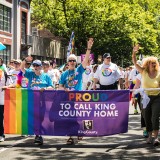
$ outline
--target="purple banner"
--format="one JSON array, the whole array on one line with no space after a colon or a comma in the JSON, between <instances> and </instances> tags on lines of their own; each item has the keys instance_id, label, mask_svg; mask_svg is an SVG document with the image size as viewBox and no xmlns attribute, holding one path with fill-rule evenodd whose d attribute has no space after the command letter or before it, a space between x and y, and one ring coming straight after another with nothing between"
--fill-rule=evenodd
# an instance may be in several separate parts
<instances>
[{"instance_id":1,"label":"purple banner","mask_svg":"<svg viewBox=\"0 0 160 160\"><path fill-rule=\"evenodd\" d=\"M64 136L68 135L69 136L93 136L91 137L98 136L103 136L116 134L120 133L124 133L128 131L128 123L129 101L129 90L119 90L115 91L73 91L69 92L61 91L43 91L41 98L37 97L41 107L38 110L37 108L35 116L39 119L40 128L36 130L36 134L45 135ZM37 124L38 119L34 122ZM36 102L36 107L39 107Z\"/></svg>"}]
</instances>

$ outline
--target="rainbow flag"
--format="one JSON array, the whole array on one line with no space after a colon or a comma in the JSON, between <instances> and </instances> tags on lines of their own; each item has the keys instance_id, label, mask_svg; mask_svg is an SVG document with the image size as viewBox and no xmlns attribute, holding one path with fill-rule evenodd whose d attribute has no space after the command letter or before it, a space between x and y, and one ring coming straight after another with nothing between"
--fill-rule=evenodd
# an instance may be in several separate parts
<instances>
[{"instance_id":1,"label":"rainbow flag","mask_svg":"<svg viewBox=\"0 0 160 160\"><path fill-rule=\"evenodd\" d=\"M74 37L75 38L74 32L72 32L70 39L70 40L67 52L67 58L70 54L74 54L74 49L75 41Z\"/></svg>"},{"instance_id":2,"label":"rainbow flag","mask_svg":"<svg viewBox=\"0 0 160 160\"><path fill-rule=\"evenodd\" d=\"M37 90L19 89L7 89L5 92L5 100L4 119L4 132L7 134L24 134L31 135L38 132L39 127L39 123L38 120L35 119L38 117L39 117L39 107L34 107L35 105L39 106L40 99L39 92L35 91Z\"/></svg>"}]
</instances>

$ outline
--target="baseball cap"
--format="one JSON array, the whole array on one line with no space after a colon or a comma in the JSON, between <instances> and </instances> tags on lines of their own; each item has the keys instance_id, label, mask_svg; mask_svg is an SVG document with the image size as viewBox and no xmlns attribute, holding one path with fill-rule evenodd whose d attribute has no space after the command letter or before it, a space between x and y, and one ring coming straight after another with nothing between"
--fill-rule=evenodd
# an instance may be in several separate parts
<instances>
[{"instance_id":1,"label":"baseball cap","mask_svg":"<svg viewBox=\"0 0 160 160\"><path fill-rule=\"evenodd\" d=\"M32 64L34 65L35 64L41 66L42 66L42 62L39 60L34 60Z\"/></svg>"},{"instance_id":2,"label":"baseball cap","mask_svg":"<svg viewBox=\"0 0 160 160\"><path fill-rule=\"evenodd\" d=\"M103 58L111 57L110 53L104 53Z\"/></svg>"}]
</instances>

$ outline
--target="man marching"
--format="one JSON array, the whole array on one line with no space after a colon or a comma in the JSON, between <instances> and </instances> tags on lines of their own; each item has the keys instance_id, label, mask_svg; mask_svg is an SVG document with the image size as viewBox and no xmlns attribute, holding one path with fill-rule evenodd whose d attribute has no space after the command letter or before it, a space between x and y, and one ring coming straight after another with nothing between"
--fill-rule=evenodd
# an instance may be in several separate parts
<instances>
[{"instance_id":1,"label":"man marching","mask_svg":"<svg viewBox=\"0 0 160 160\"><path fill-rule=\"evenodd\" d=\"M118 89L118 85L117 84L120 77L120 71L117 65L111 62L111 58L110 53L105 53L103 56L104 62L103 60L103 64L99 65L96 72L94 76L94 83L93 87L94 91L96 89L96 85L98 82L99 80L100 86L100 90L113 90Z\"/></svg>"}]
</instances>

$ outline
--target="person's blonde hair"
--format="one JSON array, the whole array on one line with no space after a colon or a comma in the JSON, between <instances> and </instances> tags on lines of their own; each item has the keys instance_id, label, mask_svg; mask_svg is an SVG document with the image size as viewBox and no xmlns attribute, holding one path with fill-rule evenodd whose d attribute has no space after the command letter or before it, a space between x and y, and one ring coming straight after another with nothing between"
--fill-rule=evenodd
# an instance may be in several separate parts
<instances>
[{"instance_id":1,"label":"person's blonde hair","mask_svg":"<svg viewBox=\"0 0 160 160\"><path fill-rule=\"evenodd\" d=\"M156 57L152 56L148 57L146 57L143 62L143 65L142 66L146 72L149 72L149 67L150 63L155 62L156 64L155 71L159 72L157 71L159 71L159 66L158 59Z\"/></svg>"}]
</instances>

